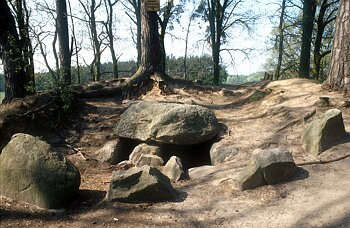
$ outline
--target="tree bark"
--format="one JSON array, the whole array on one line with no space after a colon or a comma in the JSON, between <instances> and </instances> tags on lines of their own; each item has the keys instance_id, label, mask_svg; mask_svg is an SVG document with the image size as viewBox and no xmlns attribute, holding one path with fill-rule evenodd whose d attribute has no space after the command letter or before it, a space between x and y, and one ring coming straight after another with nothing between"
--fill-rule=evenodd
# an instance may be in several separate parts
<instances>
[{"instance_id":1,"label":"tree bark","mask_svg":"<svg viewBox=\"0 0 350 228\"><path fill-rule=\"evenodd\" d=\"M192 15L187 26L185 42L185 47L184 64L184 78L186 81L187 77L187 64L188 48L188 44L190 29L192 21ZM193 16L193 11L192 14Z\"/></svg>"},{"instance_id":2,"label":"tree bark","mask_svg":"<svg viewBox=\"0 0 350 228\"><path fill-rule=\"evenodd\" d=\"M318 14L317 23L317 30L316 37L314 45L313 58L313 63L312 74L314 79L318 80L320 79L321 67L321 62L322 58L329 54L330 50L324 51L326 52L321 53L322 42L325 30L327 25L334 20L335 20L335 16L336 8L333 10L327 15L326 14L327 10L333 5L338 3L338 1L334 1L330 2L327 0L323 0Z\"/></svg>"},{"instance_id":3,"label":"tree bark","mask_svg":"<svg viewBox=\"0 0 350 228\"><path fill-rule=\"evenodd\" d=\"M137 88L141 86L143 82L149 79L152 74L159 78L167 82L170 78L165 74L165 70L162 65L161 56L161 50L159 34L158 27L158 16L157 12L152 12L146 11L145 0L142 0L141 3L141 35L141 54L140 65L138 71L130 78L123 83L123 97L130 97L132 94L132 88Z\"/></svg>"},{"instance_id":4,"label":"tree bark","mask_svg":"<svg viewBox=\"0 0 350 228\"><path fill-rule=\"evenodd\" d=\"M158 72L164 73L164 69L161 63L161 50L159 34L158 29L158 17L157 12L150 12L146 11L145 0L141 0L141 29L142 27L141 36L141 66L148 72L152 74Z\"/></svg>"},{"instance_id":5,"label":"tree bark","mask_svg":"<svg viewBox=\"0 0 350 228\"><path fill-rule=\"evenodd\" d=\"M59 47L60 69L60 74L64 84L71 84L71 54L69 44L68 22L66 0L56 0L57 25L57 29L59 42Z\"/></svg>"},{"instance_id":6,"label":"tree bark","mask_svg":"<svg viewBox=\"0 0 350 228\"><path fill-rule=\"evenodd\" d=\"M136 27L137 25L137 45L136 43L137 49L138 54L137 63L139 67L141 64L141 31L142 31L141 24L141 0L137 0L136 5L138 6L135 8L136 14L136 18L137 22Z\"/></svg>"},{"instance_id":7,"label":"tree bark","mask_svg":"<svg viewBox=\"0 0 350 228\"><path fill-rule=\"evenodd\" d=\"M99 81L100 79L100 72L101 52L101 47L100 42L98 38L97 29L95 12L96 10L96 5L95 0L92 0L90 8L90 27L93 45L94 53L94 60L92 65L93 79L95 81Z\"/></svg>"},{"instance_id":8,"label":"tree bark","mask_svg":"<svg viewBox=\"0 0 350 228\"><path fill-rule=\"evenodd\" d=\"M29 95L35 93L35 87L34 70L33 49L29 35L29 13L27 9L26 2L25 0L15 0L15 10L17 19L18 27L20 42L23 58L23 64L25 72L25 76L26 94Z\"/></svg>"},{"instance_id":9,"label":"tree bark","mask_svg":"<svg viewBox=\"0 0 350 228\"><path fill-rule=\"evenodd\" d=\"M2 0L4 1L0 1L0 20L2 23L0 27L0 57L2 60L4 66L5 82L5 95L4 102L8 102L16 98L20 98L24 97L26 93L25 86L26 81L25 78L25 71L23 65L23 55L22 57L20 42L18 33L17 33L15 20L6 1Z\"/></svg>"},{"instance_id":10,"label":"tree bark","mask_svg":"<svg viewBox=\"0 0 350 228\"><path fill-rule=\"evenodd\" d=\"M301 52L300 57L299 72L299 76L303 78L310 78L310 65L311 45L312 39L313 25L315 16L316 8L316 1L314 0L304 0L303 8L302 29L302 37Z\"/></svg>"},{"instance_id":11,"label":"tree bark","mask_svg":"<svg viewBox=\"0 0 350 228\"><path fill-rule=\"evenodd\" d=\"M213 83L218 86L220 79L220 56L221 40L222 28L223 18L224 10L223 12L223 7L220 2L221 1L215 0L207 0L207 7L208 5L207 15L209 22L210 36L212 53L213 67L214 72L213 79ZM225 0L224 3L226 4Z\"/></svg>"},{"instance_id":12,"label":"tree bark","mask_svg":"<svg viewBox=\"0 0 350 228\"><path fill-rule=\"evenodd\" d=\"M330 68L328 77L328 81L332 88L336 90L341 90L347 95L349 95L350 89L350 0L341 0L339 12L336 22L336 31L332 51L332 55Z\"/></svg>"}]
</instances>

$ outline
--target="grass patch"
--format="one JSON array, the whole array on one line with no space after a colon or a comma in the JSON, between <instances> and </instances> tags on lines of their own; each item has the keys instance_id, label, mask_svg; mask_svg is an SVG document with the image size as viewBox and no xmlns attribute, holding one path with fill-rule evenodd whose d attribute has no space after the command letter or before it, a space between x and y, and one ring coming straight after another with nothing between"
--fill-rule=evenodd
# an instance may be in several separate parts
<instances>
[{"instance_id":1,"label":"grass patch","mask_svg":"<svg viewBox=\"0 0 350 228\"><path fill-rule=\"evenodd\" d=\"M0 92L0 102L2 102L2 101L5 97L5 92Z\"/></svg>"}]
</instances>

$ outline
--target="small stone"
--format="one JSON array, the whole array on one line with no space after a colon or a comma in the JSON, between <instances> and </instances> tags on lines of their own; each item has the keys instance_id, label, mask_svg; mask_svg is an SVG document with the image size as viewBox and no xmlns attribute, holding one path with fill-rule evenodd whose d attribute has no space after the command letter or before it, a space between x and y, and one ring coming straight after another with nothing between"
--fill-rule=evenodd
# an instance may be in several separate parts
<instances>
[{"instance_id":1,"label":"small stone","mask_svg":"<svg viewBox=\"0 0 350 228\"><path fill-rule=\"evenodd\" d=\"M211 162L212 165L216 165L232 160L239 152L239 150L231 143L227 141L222 140L213 144L210 150L210 154Z\"/></svg>"},{"instance_id":2,"label":"small stone","mask_svg":"<svg viewBox=\"0 0 350 228\"><path fill-rule=\"evenodd\" d=\"M161 153L160 147L146 144L147 143L142 143L137 146L136 146L132 152L129 156L130 163L137 164L140 159L142 155L146 154L151 155L156 155L160 157L161 157L162 154Z\"/></svg>"},{"instance_id":3,"label":"small stone","mask_svg":"<svg viewBox=\"0 0 350 228\"><path fill-rule=\"evenodd\" d=\"M107 162L111 164L115 164L120 160L121 148L121 143L119 139L115 139L106 143L102 148L97 151L96 150L95 157L98 161L103 162Z\"/></svg>"},{"instance_id":4,"label":"small stone","mask_svg":"<svg viewBox=\"0 0 350 228\"><path fill-rule=\"evenodd\" d=\"M138 166L142 166L146 165L154 167L157 166L163 166L164 164L164 160L160 157L156 155L148 154L143 154L136 163L135 165Z\"/></svg>"},{"instance_id":5,"label":"small stone","mask_svg":"<svg viewBox=\"0 0 350 228\"><path fill-rule=\"evenodd\" d=\"M134 163L133 165L129 160L124 160L126 161L123 161L117 164L116 167L116 168L126 170L131 168L134 167Z\"/></svg>"},{"instance_id":6,"label":"small stone","mask_svg":"<svg viewBox=\"0 0 350 228\"><path fill-rule=\"evenodd\" d=\"M162 170L162 173L168 177L171 181L176 182L185 178L185 174L183 170L183 165L182 167L181 159L175 156L172 156L168 161Z\"/></svg>"}]
</instances>

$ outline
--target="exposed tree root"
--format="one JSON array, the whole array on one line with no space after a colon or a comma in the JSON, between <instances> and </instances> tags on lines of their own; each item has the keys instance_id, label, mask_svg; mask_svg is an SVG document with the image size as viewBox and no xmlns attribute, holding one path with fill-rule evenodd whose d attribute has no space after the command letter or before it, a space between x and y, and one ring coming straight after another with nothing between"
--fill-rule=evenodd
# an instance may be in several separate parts
<instances>
[{"instance_id":1,"label":"exposed tree root","mask_svg":"<svg viewBox=\"0 0 350 228\"><path fill-rule=\"evenodd\" d=\"M122 92L123 90L121 86L116 86L112 87L106 87L98 89L92 90L75 90L75 96L78 98L90 98L105 97L118 96L122 95Z\"/></svg>"},{"instance_id":2,"label":"exposed tree root","mask_svg":"<svg viewBox=\"0 0 350 228\"><path fill-rule=\"evenodd\" d=\"M276 132L279 132L298 123L300 123L300 119L295 119L293 120L292 120L287 123L278 129Z\"/></svg>"},{"instance_id":3,"label":"exposed tree root","mask_svg":"<svg viewBox=\"0 0 350 228\"><path fill-rule=\"evenodd\" d=\"M122 87L122 97L125 98L130 99L133 95L137 93L137 92L144 83L146 81L150 79L151 73L151 72L146 69L147 68L141 66L133 76L128 79L121 85Z\"/></svg>"},{"instance_id":4,"label":"exposed tree root","mask_svg":"<svg viewBox=\"0 0 350 228\"><path fill-rule=\"evenodd\" d=\"M350 154L348 154L337 158L324 160L313 161L309 162L304 162L298 163L295 165L300 166L312 165L317 164L325 164L334 162L342 160L348 157L350 157Z\"/></svg>"}]
</instances>

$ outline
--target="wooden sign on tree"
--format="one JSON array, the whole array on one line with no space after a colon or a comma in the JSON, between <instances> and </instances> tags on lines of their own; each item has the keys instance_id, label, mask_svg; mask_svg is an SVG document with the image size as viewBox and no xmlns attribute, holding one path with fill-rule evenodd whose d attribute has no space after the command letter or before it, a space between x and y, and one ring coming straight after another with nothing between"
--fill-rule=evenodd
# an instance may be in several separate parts
<instances>
[{"instance_id":1,"label":"wooden sign on tree","mask_svg":"<svg viewBox=\"0 0 350 228\"><path fill-rule=\"evenodd\" d=\"M160 11L160 0L145 0L146 11Z\"/></svg>"}]
</instances>

